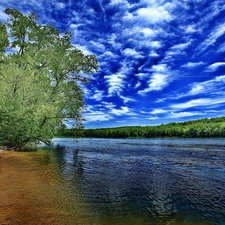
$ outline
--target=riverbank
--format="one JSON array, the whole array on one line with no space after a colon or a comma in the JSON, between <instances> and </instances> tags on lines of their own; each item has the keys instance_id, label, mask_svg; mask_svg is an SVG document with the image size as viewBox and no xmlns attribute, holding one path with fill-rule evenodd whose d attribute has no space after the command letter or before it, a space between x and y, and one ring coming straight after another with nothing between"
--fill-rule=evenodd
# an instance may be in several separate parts
<instances>
[{"instance_id":1,"label":"riverbank","mask_svg":"<svg viewBox=\"0 0 225 225\"><path fill-rule=\"evenodd\" d=\"M69 216L68 209L72 207L68 205L69 201L66 202L66 195L62 197L63 185L59 175L59 171L56 165L50 164L47 162L53 160L51 155L47 153L33 152L32 153L26 152L5 151L1 151L0 156L0 224L5 225L19 224L23 225L30 224L40 225L47 224L78 224L79 218L74 218L73 214ZM60 201L63 197L65 203Z\"/></svg>"}]
</instances>

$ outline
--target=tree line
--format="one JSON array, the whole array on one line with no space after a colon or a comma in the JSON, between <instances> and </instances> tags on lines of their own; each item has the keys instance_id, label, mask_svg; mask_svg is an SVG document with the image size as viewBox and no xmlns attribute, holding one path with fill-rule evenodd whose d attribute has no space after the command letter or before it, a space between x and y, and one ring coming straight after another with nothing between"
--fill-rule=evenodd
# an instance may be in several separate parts
<instances>
[{"instance_id":1,"label":"tree line","mask_svg":"<svg viewBox=\"0 0 225 225\"><path fill-rule=\"evenodd\" d=\"M87 129L79 130L81 129L66 129L62 130L56 135L66 137L84 137L107 138L146 138L169 137L192 138L220 137L225 137L225 117L216 118L208 119L208 118L183 122L178 123L174 122L167 124L163 124L156 126L128 126L112 128Z\"/></svg>"}]
</instances>

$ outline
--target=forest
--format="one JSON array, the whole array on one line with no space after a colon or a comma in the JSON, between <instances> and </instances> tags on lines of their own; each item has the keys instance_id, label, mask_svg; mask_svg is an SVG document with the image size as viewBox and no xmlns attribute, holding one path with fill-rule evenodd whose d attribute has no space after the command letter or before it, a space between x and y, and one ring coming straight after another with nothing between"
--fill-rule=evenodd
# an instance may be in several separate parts
<instances>
[{"instance_id":1,"label":"forest","mask_svg":"<svg viewBox=\"0 0 225 225\"><path fill-rule=\"evenodd\" d=\"M221 117L217 118L213 118L209 119L208 118L183 122L174 122L166 124L163 124L155 126L128 126L112 128L87 129L65 129L60 131L56 136L71 137L84 137L107 138L149 138L166 137L195 138L218 137L225 137L225 117Z\"/></svg>"}]
</instances>

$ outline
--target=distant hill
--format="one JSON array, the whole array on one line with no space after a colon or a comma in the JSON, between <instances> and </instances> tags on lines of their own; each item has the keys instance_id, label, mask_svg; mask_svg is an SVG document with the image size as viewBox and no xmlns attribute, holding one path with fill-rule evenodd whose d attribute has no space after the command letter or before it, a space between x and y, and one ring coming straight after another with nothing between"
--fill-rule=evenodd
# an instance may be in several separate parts
<instances>
[{"instance_id":1,"label":"distant hill","mask_svg":"<svg viewBox=\"0 0 225 225\"><path fill-rule=\"evenodd\" d=\"M214 118L208 119L208 118L183 122L174 122L166 124L162 124L157 126L128 126L112 128L85 129L84 130L70 129L66 129L60 132L59 136L70 137L80 137L80 136L84 137L107 138L145 138L168 137L185 137L189 138L194 137L192 138L203 137L225 137L225 117L220 117L218 118Z\"/></svg>"}]
</instances>

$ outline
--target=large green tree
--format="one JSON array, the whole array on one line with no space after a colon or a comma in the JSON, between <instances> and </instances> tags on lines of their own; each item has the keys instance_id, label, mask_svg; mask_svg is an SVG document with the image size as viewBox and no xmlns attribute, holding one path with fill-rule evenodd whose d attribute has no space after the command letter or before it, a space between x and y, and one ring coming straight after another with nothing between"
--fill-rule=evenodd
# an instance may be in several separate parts
<instances>
[{"instance_id":1,"label":"large green tree","mask_svg":"<svg viewBox=\"0 0 225 225\"><path fill-rule=\"evenodd\" d=\"M12 148L19 149L29 142L41 141L47 143L53 136L55 131L61 127L65 119L73 119L77 127L82 127L82 114L84 107L83 93L80 86L81 82L87 82L91 74L97 71L98 67L97 61L95 55L85 55L78 49L71 44L71 33L67 32L63 35L51 25L43 25L36 23L37 19L35 13L31 13L27 16L15 9L6 9L5 12L10 17L6 24L0 24L0 144Z\"/></svg>"}]
</instances>

